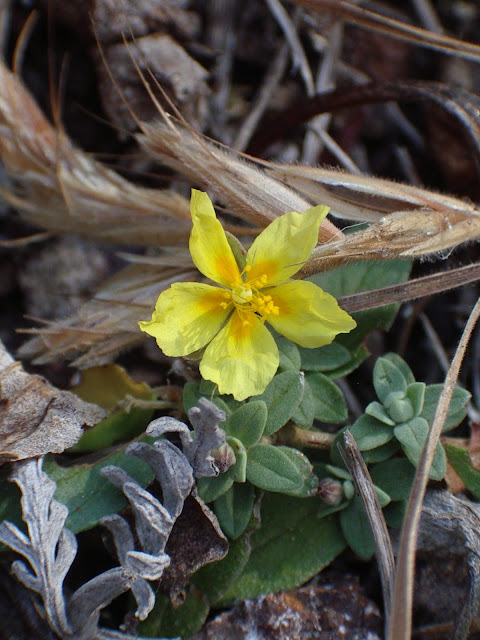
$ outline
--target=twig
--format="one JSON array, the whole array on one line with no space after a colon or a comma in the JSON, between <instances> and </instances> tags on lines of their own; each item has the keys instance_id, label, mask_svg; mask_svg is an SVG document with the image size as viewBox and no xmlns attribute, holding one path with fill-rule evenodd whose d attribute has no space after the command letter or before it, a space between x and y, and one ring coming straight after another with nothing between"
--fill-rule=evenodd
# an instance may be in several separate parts
<instances>
[{"instance_id":1,"label":"twig","mask_svg":"<svg viewBox=\"0 0 480 640\"><path fill-rule=\"evenodd\" d=\"M262 84L254 100L250 111L241 126L233 143L232 148L238 151L244 151L247 147L255 130L267 107L271 97L282 77L285 71L289 55L289 48L285 42L281 47L267 71L263 79Z\"/></svg>"},{"instance_id":2,"label":"twig","mask_svg":"<svg viewBox=\"0 0 480 640\"><path fill-rule=\"evenodd\" d=\"M320 93L335 87L335 74L336 66L340 53L342 44L343 26L342 22L337 22L332 27L327 46L324 51L322 60L317 73L316 86L316 92ZM321 152L324 141L321 134L326 132L332 118L332 114L323 114L312 119L305 136L302 154L302 164L313 164L317 161L318 157Z\"/></svg>"},{"instance_id":3,"label":"twig","mask_svg":"<svg viewBox=\"0 0 480 640\"><path fill-rule=\"evenodd\" d=\"M340 446L338 447L341 455L353 479L368 519L375 544L375 551L381 578L385 613L385 625L387 629L389 619L394 572L394 556L388 531L379 501L372 481L360 451L348 428L344 433L343 438L344 449Z\"/></svg>"},{"instance_id":4,"label":"twig","mask_svg":"<svg viewBox=\"0 0 480 640\"><path fill-rule=\"evenodd\" d=\"M425 442L409 501L401 535L391 612L387 636L387 640L409 640L411 636L414 570L415 566L415 553L422 507L430 469L452 395L456 385L460 369L471 334L480 315L480 298L476 304L469 318L445 381L433 421Z\"/></svg>"},{"instance_id":5,"label":"twig","mask_svg":"<svg viewBox=\"0 0 480 640\"><path fill-rule=\"evenodd\" d=\"M277 21L285 36L290 46L294 65L294 69L298 67L305 84L308 96L313 96L315 92L313 77L303 48L296 31L296 28L288 14L279 0L265 0L272 14Z\"/></svg>"}]
</instances>

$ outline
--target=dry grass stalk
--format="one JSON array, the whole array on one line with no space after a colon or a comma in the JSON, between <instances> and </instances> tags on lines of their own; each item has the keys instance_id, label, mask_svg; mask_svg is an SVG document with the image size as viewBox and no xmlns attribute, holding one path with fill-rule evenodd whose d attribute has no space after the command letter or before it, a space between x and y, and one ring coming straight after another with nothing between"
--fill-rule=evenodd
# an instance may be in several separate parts
<instances>
[{"instance_id":1,"label":"dry grass stalk","mask_svg":"<svg viewBox=\"0 0 480 640\"><path fill-rule=\"evenodd\" d=\"M480 46L457 39L446 35L440 34L392 19L370 10L358 6L352 2L343 0L292 0L297 5L324 13L328 12L341 17L344 21L376 31L397 39L401 39L416 45L480 62Z\"/></svg>"},{"instance_id":2,"label":"dry grass stalk","mask_svg":"<svg viewBox=\"0 0 480 640\"><path fill-rule=\"evenodd\" d=\"M74 317L61 321L51 321L47 326L25 331L36 335L19 349L19 357L34 358L34 363L41 364L59 358L64 358L80 352L85 352L72 363L79 368L86 368L109 362L121 351L143 341L145 336L138 329L138 321L147 318L160 292L174 282L185 280L194 280L199 276L187 259L182 265L182 258L178 255L177 266L135 264L129 265L102 286L95 298L86 303Z\"/></svg>"},{"instance_id":3,"label":"dry grass stalk","mask_svg":"<svg viewBox=\"0 0 480 640\"><path fill-rule=\"evenodd\" d=\"M12 183L2 189L1 194L11 205L19 209L24 219L31 223L55 232L69 232L80 233L102 241L149 246L186 244L190 229L189 203L185 198L170 190L145 189L135 186L73 146L59 124L55 128L49 123L19 79L0 62L0 158Z\"/></svg>"},{"instance_id":4,"label":"dry grass stalk","mask_svg":"<svg viewBox=\"0 0 480 640\"><path fill-rule=\"evenodd\" d=\"M143 133L137 136L138 141L148 154L187 177L193 182L214 193L228 208L231 213L264 227L277 217L288 211L297 211L302 212L310 207L311 203L252 163L229 152L219 145L207 140L204 136L191 132L179 124L174 124L173 119L169 119L165 122L141 123ZM320 228L319 239L321 243L343 236L341 231L327 219Z\"/></svg>"}]
</instances>

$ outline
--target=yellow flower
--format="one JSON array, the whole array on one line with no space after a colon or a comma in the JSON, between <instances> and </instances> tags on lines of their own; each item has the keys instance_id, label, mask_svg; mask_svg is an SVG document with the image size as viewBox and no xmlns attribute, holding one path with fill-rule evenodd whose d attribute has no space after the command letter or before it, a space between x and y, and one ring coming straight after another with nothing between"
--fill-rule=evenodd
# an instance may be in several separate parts
<instances>
[{"instance_id":1,"label":"yellow flower","mask_svg":"<svg viewBox=\"0 0 480 640\"><path fill-rule=\"evenodd\" d=\"M315 348L331 343L337 334L351 331L356 325L355 321L339 307L335 299L311 282L289 279L303 266L317 242L319 226L328 212L328 207L318 205L302 214L290 212L274 220L255 240L246 255L246 267L240 270L226 236L207 194L192 189L191 210L193 225L190 240L190 250L193 261L201 273L221 287L198 283L175 283L160 295L151 320L139 323L141 329L156 338L158 345L167 356L186 356L205 348L200 366L201 377L217 384L220 394L232 394L237 401L262 393L275 374L279 364L278 348L272 335L264 325L266 320L281 334L302 347Z\"/></svg>"}]
</instances>

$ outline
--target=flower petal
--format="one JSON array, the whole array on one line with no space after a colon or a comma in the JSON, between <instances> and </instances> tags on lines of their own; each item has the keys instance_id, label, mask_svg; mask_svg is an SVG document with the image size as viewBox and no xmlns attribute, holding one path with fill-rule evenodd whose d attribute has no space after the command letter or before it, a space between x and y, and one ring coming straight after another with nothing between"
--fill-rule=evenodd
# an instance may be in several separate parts
<instances>
[{"instance_id":1,"label":"flower petal","mask_svg":"<svg viewBox=\"0 0 480 640\"><path fill-rule=\"evenodd\" d=\"M312 348L320 347L332 342L338 333L347 333L356 327L356 322L350 315L340 308L335 298L313 283L305 281L293 281L268 290L268 292L279 311L278 315L269 315L267 319L274 328L285 337L303 347Z\"/></svg>"},{"instance_id":2,"label":"flower petal","mask_svg":"<svg viewBox=\"0 0 480 640\"><path fill-rule=\"evenodd\" d=\"M249 325L245 325L238 312L234 312L228 323L208 346L205 351L200 367L200 372L203 378L210 380L217 384L220 394L232 394L236 400L243 400L253 395L257 395L262 393L275 374L279 364L278 348L270 332L254 314L248 314Z\"/></svg>"},{"instance_id":3,"label":"flower petal","mask_svg":"<svg viewBox=\"0 0 480 640\"><path fill-rule=\"evenodd\" d=\"M160 294L151 321L138 322L141 330L156 338L157 343L161 350L168 356L178 356L187 355L202 348L215 337L225 322L231 310L225 310L220 306L220 302L225 302L224 291L220 288L200 283L174 283L171 287Z\"/></svg>"},{"instance_id":4,"label":"flower petal","mask_svg":"<svg viewBox=\"0 0 480 640\"><path fill-rule=\"evenodd\" d=\"M309 257L318 240L318 233L319 227L329 210L328 206L316 206L301 214L294 212L287 213L275 219L254 241L247 254L246 261L251 268L247 277L247 282L251 282L266 274L268 280L267 286L283 283L298 271Z\"/></svg>"},{"instance_id":5,"label":"flower petal","mask_svg":"<svg viewBox=\"0 0 480 640\"><path fill-rule=\"evenodd\" d=\"M222 226L216 217L213 206L207 194L192 188L191 203L191 211L193 226L190 238L189 246L193 261L200 272L210 279L231 288L240 283L240 272Z\"/></svg>"}]
</instances>

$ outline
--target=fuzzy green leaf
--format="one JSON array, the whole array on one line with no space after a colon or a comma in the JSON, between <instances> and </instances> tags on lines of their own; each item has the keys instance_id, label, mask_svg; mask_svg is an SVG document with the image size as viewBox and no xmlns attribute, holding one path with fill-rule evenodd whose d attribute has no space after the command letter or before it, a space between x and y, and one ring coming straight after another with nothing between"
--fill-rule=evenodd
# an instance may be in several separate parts
<instances>
[{"instance_id":1,"label":"fuzzy green leaf","mask_svg":"<svg viewBox=\"0 0 480 640\"><path fill-rule=\"evenodd\" d=\"M349 546L357 555L366 560L371 558L375 550L374 543L367 517L365 515L362 503L359 497L355 495L347 508L340 512L340 522L343 534Z\"/></svg>"},{"instance_id":2,"label":"fuzzy green leaf","mask_svg":"<svg viewBox=\"0 0 480 640\"><path fill-rule=\"evenodd\" d=\"M299 426L306 429L310 429L312 427L315 416L315 400L309 383L305 380L304 394L300 403L293 413L291 419Z\"/></svg>"},{"instance_id":3,"label":"fuzzy green leaf","mask_svg":"<svg viewBox=\"0 0 480 640\"><path fill-rule=\"evenodd\" d=\"M467 413L466 407L472 395L467 391L457 386L453 393L444 426L441 431L447 431L457 426L465 417ZM431 426L434 416L444 384L434 384L426 387L424 405L421 415Z\"/></svg>"},{"instance_id":4,"label":"fuzzy green leaf","mask_svg":"<svg viewBox=\"0 0 480 640\"><path fill-rule=\"evenodd\" d=\"M417 417L404 424L398 425L394 428L395 437L399 441L406 456L416 468L419 462L428 432L429 428L428 424L424 418ZM442 480L446 472L446 458L442 443L438 442L429 477L434 480Z\"/></svg>"},{"instance_id":5,"label":"fuzzy green leaf","mask_svg":"<svg viewBox=\"0 0 480 640\"><path fill-rule=\"evenodd\" d=\"M280 357L279 368L282 371L293 371L298 372L301 367L301 359L299 349L296 345L286 338L280 335L276 340L279 351L279 359Z\"/></svg>"},{"instance_id":6,"label":"fuzzy green leaf","mask_svg":"<svg viewBox=\"0 0 480 640\"><path fill-rule=\"evenodd\" d=\"M422 382L416 382L408 385L406 395L410 402L415 416L421 415L424 405L425 396L426 390L426 384Z\"/></svg>"},{"instance_id":7,"label":"fuzzy green leaf","mask_svg":"<svg viewBox=\"0 0 480 640\"><path fill-rule=\"evenodd\" d=\"M252 398L252 400L261 400L266 404L268 413L267 421L264 431L264 435L270 435L278 430L287 423L300 403L303 396L304 386L304 377L302 373L291 371L286 371L275 376L264 391L262 395Z\"/></svg>"},{"instance_id":8,"label":"fuzzy green leaf","mask_svg":"<svg viewBox=\"0 0 480 640\"><path fill-rule=\"evenodd\" d=\"M396 353L392 352L389 352L382 357L387 360L396 366L401 372L406 380L407 384L415 383L415 378L410 368L403 358Z\"/></svg>"},{"instance_id":9,"label":"fuzzy green leaf","mask_svg":"<svg viewBox=\"0 0 480 640\"><path fill-rule=\"evenodd\" d=\"M407 382L401 370L389 360L385 358L378 358L373 371L373 382L375 390L380 401L384 404L392 393L398 394L407 392Z\"/></svg>"},{"instance_id":10,"label":"fuzzy green leaf","mask_svg":"<svg viewBox=\"0 0 480 640\"><path fill-rule=\"evenodd\" d=\"M221 604L225 605L234 600L241 600L279 591L283 589L291 589L303 583L319 572L344 550L346 543L335 515L325 515L320 518L318 514L327 512L318 498L296 498L276 494L268 493L263 496L261 507L261 528L251 536L252 551L250 558L241 574L226 593ZM336 510L331 508L330 513Z\"/></svg>"},{"instance_id":11,"label":"fuzzy green leaf","mask_svg":"<svg viewBox=\"0 0 480 640\"><path fill-rule=\"evenodd\" d=\"M358 418L350 430L358 446L361 451L367 451L384 445L390 441L394 436L393 428L366 414Z\"/></svg>"},{"instance_id":12,"label":"fuzzy green leaf","mask_svg":"<svg viewBox=\"0 0 480 640\"><path fill-rule=\"evenodd\" d=\"M350 360L351 356L349 350L336 342L317 349L298 348L301 358L301 367L303 371L322 372L331 371L344 365Z\"/></svg>"},{"instance_id":13,"label":"fuzzy green leaf","mask_svg":"<svg viewBox=\"0 0 480 640\"><path fill-rule=\"evenodd\" d=\"M65 526L75 533L91 528L97 524L99 519L107 515L121 511L128 503L122 491L100 475L101 469L107 465L116 465L120 467L140 483L142 487L146 487L153 478L153 472L147 463L137 457L125 455L123 449L95 463L75 465L63 468L52 460L47 460L44 465L44 470L57 484L55 498L60 502L68 507L69 513Z\"/></svg>"},{"instance_id":14,"label":"fuzzy green leaf","mask_svg":"<svg viewBox=\"0 0 480 640\"><path fill-rule=\"evenodd\" d=\"M318 420L328 423L338 423L345 422L348 417L348 408L343 393L339 387L326 376L321 373L310 373L306 375L306 380L312 393L315 405L314 417Z\"/></svg>"},{"instance_id":15,"label":"fuzzy green leaf","mask_svg":"<svg viewBox=\"0 0 480 640\"><path fill-rule=\"evenodd\" d=\"M267 407L264 401L252 401L243 405L232 413L226 422L222 423L221 426L227 434L240 440L246 448L258 443L264 431L267 421Z\"/></svg>"},{"instance_id":16,"label":"fuzzy green leaf","mask_svg":"<svg viewBox=\"0 0 480 640\"><path fill-rule=\"evenodd\" d=\"M318 481L312 470L312 466L305 455L298 451L289 447L283 447L264 444L259 444L252 447L248 450L247 472L247 479L253 484L263 490L283 493L296 496L308 496L315 492L318 485Z\"/></svg>"},{"instance_id":17,"label":"fuzzy green leaf","mask_svg":"<svg viewBox=\"0 0 480 640\"><path fill-rule=\"evenodd\" d=\"M240 484L235 483L228 491L224 493L215 501L214 508L222 530L227 534L230 539L235 540L243 534L249 523L254 505L255 497L255 489L251 484L247 483Z\"/></svg>"},{"instance_id":18,"label":"fuzzy green leaf","mask_svg":"<svg viewBox=\"0 0 480 640\"><path fill-rule=\"evenodd\" d=\"M416 471L414 466L405 458L395 458L376 464L370 468L370 473L373 483L387 493L393 501L403 500L409 497Z\"/></svg>"}]
</instances>

